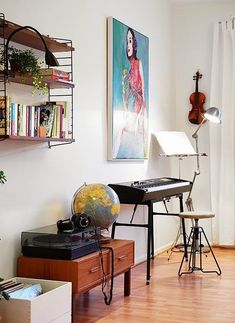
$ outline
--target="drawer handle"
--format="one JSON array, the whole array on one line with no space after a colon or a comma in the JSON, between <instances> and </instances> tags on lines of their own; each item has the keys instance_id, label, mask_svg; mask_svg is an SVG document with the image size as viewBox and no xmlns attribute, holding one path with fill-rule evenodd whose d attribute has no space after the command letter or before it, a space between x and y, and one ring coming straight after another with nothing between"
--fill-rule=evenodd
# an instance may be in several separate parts
<instances>
[{"instance_id":1,"label":"drawer handle","mask_svg":"<svg viewBox=\"0 0 235 323\"><path fill-rule=\"evenodd\" d=\"M94 267L90 269L90 273L94 273L98 271L99 271L99 267Z\"/></svg>"},{"instance_id":2,"label":"drawer handle","mask_svg":"<svg viewBox=\"0 0 235 323\"><path fill-rule=\"evenodd\" d=\"M119 259L117 260L121 261L125 259L126 258L128 257L125 255L123 255L117 258Z\"/></svg>"}]
</instances>

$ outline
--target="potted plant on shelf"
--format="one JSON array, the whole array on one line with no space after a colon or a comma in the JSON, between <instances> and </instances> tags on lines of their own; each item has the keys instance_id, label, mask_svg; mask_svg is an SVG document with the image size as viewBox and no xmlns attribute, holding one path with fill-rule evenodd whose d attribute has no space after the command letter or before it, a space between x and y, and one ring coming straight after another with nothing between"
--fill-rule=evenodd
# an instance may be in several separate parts
<instances>
[{"instance_id":1,"label":"potted plant on shelf","mask_svg":"<svg viewBox=\"0 0 235 323\"><path fill-rule=\"evenodd\" d=\"M39 62L39 58L34 55L33 51L29 49L23 50L9 46L8 51L8 59L10 64L10 68L12 72L17 73L22 77L22 81L23 83L28 75L32 76L33 82L33 89L32 93L35 94L37 90L41 95L46 95L48 91L48 87L46 83L42 82L42 75L40 74L41 62ZM4 66L4 52L2 49L1 52L0 64Z\"/></svg>"}]
</instances>

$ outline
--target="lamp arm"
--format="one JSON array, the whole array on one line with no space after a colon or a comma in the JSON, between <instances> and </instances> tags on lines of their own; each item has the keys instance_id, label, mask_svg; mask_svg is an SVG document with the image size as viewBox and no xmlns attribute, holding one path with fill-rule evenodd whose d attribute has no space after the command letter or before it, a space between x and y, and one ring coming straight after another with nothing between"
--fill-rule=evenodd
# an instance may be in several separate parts
<instances>
[{"instance_id":1,"label":"lamp arm","mask_svg":"<svg viewBox=\"0 0 235 323\"><path fill-rule=\"evenodd\" d=\"M185 203L187 207L188 211L194 211L193 202L191 196L191 195L193 188L196 178L200 173L199 171L199 174L196 170L194 173L194 177L193 178L191 187L189 193L185 202Z\"/></svg>"},{"instance_id":2,"label":"lamp arm","mask_svg":"<svg viewBox=\"0 0 235 323\"><path fill-rule=\"evenodd\" d=\"M22 26L12 32L9 36L6 43L5 50L5 70L8 74L8 51L9 43L11 39L15 34L21 30L26 29L30 29L34 31L40 38L42 41L44 45L46 53L48 50L48 48L43 37L42 36L34 27L28 26Z\"/></svg>"},{"instance_id":3,"label":"lamp arm","mask_svg":"<svg viewBox=\"0 0 235 323\"><path fill-rule=\"evenodd\" d=\"M200 173L200 165L199 154L198 141L198 137L197 133L195 137L194 135L195 142L196 152L196 157L197 167L195 173L197 173L198 176Z\"/></svg>"},{"instance_id":4,"label":"lamp arm","mask_svg":"<svg viewBox=\"0 0 235 323\"><path fill-rule=\"evenodd\" d=\"M195 140L196 156L196 169L194 173L194 177L193 178L191 187L187 198L185 203L189 211L193 211L194 210L191 195L195 181L197 176L200 175L200 164L199 155L198 138L198 134L197 134L202 125L207 121L205 120L207 119L203 118L202 122L201 122L196 130L193 134L192 136Z\"/></svg>"},{"instance_id":5,"label":"lamp arm","mask_svg":"<svg viewBox=\"0 0 235 323\"><path fill-rule=\"evenodd\" d=\"M206 118L204 116L203 119L196 130L192 135L193 138L195 139L197 136L197 134L202 125L206 122Z\"/></svg>"}]
</instances>

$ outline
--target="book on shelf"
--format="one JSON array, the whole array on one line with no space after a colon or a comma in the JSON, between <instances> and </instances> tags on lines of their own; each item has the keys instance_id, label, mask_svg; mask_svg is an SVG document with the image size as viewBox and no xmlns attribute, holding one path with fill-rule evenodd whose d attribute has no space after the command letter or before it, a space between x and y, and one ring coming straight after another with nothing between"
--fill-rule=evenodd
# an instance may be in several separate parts
<instances>
[{"instance_id":1,"label":"book on shelf","mask_svg":"<svg viewBox=\"0 0 235 323\"><path fill-rule=\"evenodd\" d=\"M27 136L27 128L26 109L26 105L22 104L18 104L18 114L17 135L20 136Z\"/></svg>"},{"instance_id":2,"label":"book on shelf","mask_svg":"<svg viewBox=\"0 0 235 323\"><path fill-rule=\"evenodd\" d=\"M16 136L17 136L18 120L18 104L14 103L11 103L11 107L10 120L11 127L10 132L11 135Z\"/></svg>"},{"instance_id":3,"label":"book on shelf","mask_svg":"<svg viewBox=\"0 0 235 323\"><path fill-rule=\"evenodd\" d=\"M35 127L35 106L29 106L29 129L28 136L32 137L37 136L37 131Z\"/></svg>"},{"instance_id":4,"label":"book on shelf","mask_svg":"<svg viewBox=\"0 0 235 323\"><path fill-rule=\"evenodd\" d=\"M63 117L64 117L63 121L64 137L64 138L71 139L72 139L72 134L71 123L72 125L71 118L71 108L68 102L66 101L58 101L58 104L62 104L64 108L64 113Z\"/></svg>"},{"instance_id":5,"label":"book on shelf","mask_svg":"<svg viewBox=\"0 0 235 323\"><path fill-rule=\"evenodd\" d=\"M74 83L69 80L66 80L62 78L57 77L57 76L52 75L50 76L43 76L42 81L42 82L47 83L57 82L61 84L62 85L67 85L71 87L74 87Z\"/></svg>"},{"instance_id":6,"label":"book on shelf","mask_svg":"<svg viewBox=\"0 0 235 323\"><path fill-rule=\"evenodd\" d=\"M70 74L68 72L53 68L42 68L44 69L40 69L40 73L43 77L44 78L49 77L53 80L54 79L56 80L61 79L69 81L70 79Z\"/></svg>"},{"instance_id":7,"label":"book on shelf","mask_svg":"<svg viewBox=\"0 0 235 323\"><path fill-rule=\"evenodd\" d=\"M9 96L0 96L0 135L9 135L10 131L10 100ZM5 105L6 102L6 107Z\"/></svg>"},{"instance_id":8,"label":"book on shelf","mask_svg":"<svg viewBox=\"0 0 235 323\"><path fill-rule=\"evenodd\" d=\"M62 115L62 111L60 106L56 104L53 104L54 108L54 119L52 133L52 137L55 138L61 138L61 132L62 124L61 126Z\"/></svg>"},{"instance_id":9,"label":"book on shelf","mask_svg":"<svg viewBox=\"0 0 235 323\"><path fill-rule=\"evenodd\" d=\"M39 114L39 137L51 137L52 135L52 131L54 122L55 108L53 104L49 103L48 104L39 106L38 108Z\"/></svg>"}]
</instances>

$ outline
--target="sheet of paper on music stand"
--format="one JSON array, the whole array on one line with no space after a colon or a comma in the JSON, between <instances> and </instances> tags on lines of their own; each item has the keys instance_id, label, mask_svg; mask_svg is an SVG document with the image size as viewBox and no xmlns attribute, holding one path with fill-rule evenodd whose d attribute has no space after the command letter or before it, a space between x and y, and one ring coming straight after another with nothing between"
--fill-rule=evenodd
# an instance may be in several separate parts
<instances>
[{"instance_id":1,"label":"sheet of paper on music stand","mask_svg":"<svg viewBox=\"0 0 235 323\"><path fill-rule=\"evenodd\" d=\"M166 156L181 156L196 155L196 153L191 143L188 138L184 132L166 131L163 131L155 133L155 135L160 146L163 152Z\"/></svg>"}]
</instances>

